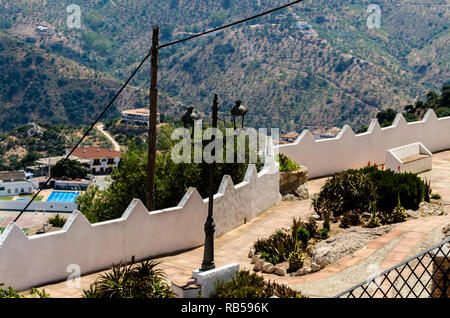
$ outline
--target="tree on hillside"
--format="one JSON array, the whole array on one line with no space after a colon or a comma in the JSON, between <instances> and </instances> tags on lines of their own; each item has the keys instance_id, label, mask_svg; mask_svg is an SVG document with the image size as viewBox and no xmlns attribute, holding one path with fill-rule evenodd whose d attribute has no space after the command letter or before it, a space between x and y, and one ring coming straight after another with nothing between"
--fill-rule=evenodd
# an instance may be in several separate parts
<instances>
[{"instance_id":1,"label":"tree on hillside","mask_svg":"<svg viewBox=\"0 0 450 318\"><path fill-rule=\"evenodd\" d=\"M442 87L442 93L440 94L435 91L429 91L426 95L426 101L419 100L418 99L414 105L408 105L404 108L407 113L407 115L419 117L422 117L425 112L429 109L434 109L434 110L438 118L450 116L450 85L445 83Z\"/></svg>"},{"instance_id":2,"label":"tree on hillside","mask_svg":"<svg viewBox=\"0 0 450 318\"><path fill-rule=\"evenodd\" d=\"M73 179L80 178L84 178L86 175L86 170L82 167L81 163L75 160L70 160L70 159L65 161L61 160L54 165L51 169L51 173L53 177L58 178L62 178L64 177Z\"/></svg>"},{"instance_id":3,"label":"tree on hillside","mask_svg":"<svg viewBox=\"0 0 450 318\"><path fill-rule=\"evenodd\" d=\"M119 218L134 198L140 199L144 204L147 180L147 157L148 151L146 147L140 147L130 142L127 150L121 157L121 161L118 168L114 170L110 176L111 182L110 186L103 191L92 186L84 193L78 197L77 201L80 210L92 224L93 223ZM155 185L156 209L161 209L176 206L190 187L196 187L202 197L207 197L209 188L208 177L209 165L205 163L175 163L171 157L172 142L158 140L159 150L156 155ZM224 175L231 175L234 184L242 183L247 169L248 163L237 163L237 142L235 142L234 157L234 163L226 163L226 142L224 142L224 163L216 163L215 192L217 190ZM170 128L161 129L160 139L169 139ZM246 162L248 162L249 150L247 144L246 149ZM261 162L256 167L262 167Z\"/></svg>"},{"instance_id":4,"label":"tree on hillside","mask_svg":"<svg viewBox=\"0 0 450 318\"><path fill-rule=\"evenodd\" d=\"M377 118L381 127L383 127L390 126L393 122L395 118L396 114L396 112L394 109L390 108L388 108L388 109L380 111L377 115Z\"/></svg>"},{"instance_id":5,"label":"tree on hillside","mask_svg":"<svg viewBox=\"0 0 450 318\"><path fill-rule=\"evenodd\" d=\"M450 84L447 84L442 87L441 105L441 107L445 107L450 108Z\"/></svg>"}]
</instances>

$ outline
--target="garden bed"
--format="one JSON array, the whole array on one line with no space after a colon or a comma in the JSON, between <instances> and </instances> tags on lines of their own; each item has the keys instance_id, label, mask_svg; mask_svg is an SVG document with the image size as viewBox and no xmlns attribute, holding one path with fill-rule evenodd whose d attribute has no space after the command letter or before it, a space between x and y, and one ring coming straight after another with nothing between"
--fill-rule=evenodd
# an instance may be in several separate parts
<instances>
[{"instance_id":1,"label":"garden bed","mask_svg":"<svg viewBox=\"0 0 450 318\"><path fill-rule=\"evenodd\" d=\"M294 220L290 229L278 229L270 237L257 240L249 254L255 272L261 271L267 273L282 276L289 274L295 276L309 274L337 261L343 257L353 253L362 248L372 240L387 233L395 227L395 223L403 222L410 218L445 214L443 203L437 194L433 195L429 184L423 182L416 174L408 173L395 173L391 171L384 171L374 167L367 167L359 170L350 170L339 173L328 179L318 195L313 198L313 206L316 214L311 216L306 220Z\"/></svg>"}]
</instances>

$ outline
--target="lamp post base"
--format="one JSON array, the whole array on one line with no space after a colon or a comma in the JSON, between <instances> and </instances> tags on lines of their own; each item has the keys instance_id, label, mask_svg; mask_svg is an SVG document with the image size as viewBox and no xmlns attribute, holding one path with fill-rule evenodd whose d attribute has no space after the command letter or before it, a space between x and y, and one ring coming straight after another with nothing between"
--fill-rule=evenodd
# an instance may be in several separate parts
<instances>
[{"instance_id":1,"label":"lamp post base","mask_svg":"<svg viewBox=\"0 0 450 318\"><path fill-rule=\"evenodd\" d=\"M208 217L204 227L205 233L204 255L202 264L201 269L203 271L207 271L215 268L214 255L214 241L215 225L214 221L212 217Z\"/></svg>"}]
</instances>

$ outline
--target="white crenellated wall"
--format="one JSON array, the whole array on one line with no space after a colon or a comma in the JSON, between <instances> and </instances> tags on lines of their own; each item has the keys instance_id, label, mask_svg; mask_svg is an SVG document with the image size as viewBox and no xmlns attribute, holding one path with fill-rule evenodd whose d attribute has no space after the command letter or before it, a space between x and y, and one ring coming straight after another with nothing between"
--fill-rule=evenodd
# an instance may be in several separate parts
<instances>
[{"instance_id":1,"label":"white crenellated wall","mask_svg":"<svg viewBox=\"0 0 450 318\"><path fill-rule=\"evenodd\" d=\"M14 223L10 223L0 237L0 282L19 290L67 279L70 273L66 271L68 265L77 263L83 274L105 269L124 261L129 262L134 255L136 261L201 246L204 242L204 225L207 215L208 199L203 200L196 189L190 188L177 207L149 212L140 200L134 199L120 219L92 224L78 211L74 212L60 231L38 235L28 236ZM273 146L271 141L266 149L266 156L263 170L258 173L254 165L249 165L244 181L234 186L229 176L225 176L214 199L214 217L216 224L216 236L220 236L243 224L245 219L250 220L275 204L281 199L279 191L279 167L274 158Z\"/></svg>"},{"instance_id":2,"label":"white crenellated wall","mask_svg":"<svg viewBox=\"0 0 450 318\"><path fill-rule=\"evenodd\" d=\"M385 164L386 150L418 142L420 142L433 153L444 150L450 149L450 117L438 118L432 109L428 109L422 121L407 123L402 114L397 114L392 126L381 128L377 120L372 120L367 132L355 135L350 126L345 125L336 138L316 141L308 130L304 130L294 144L281 145L277 146L278 151L284 154L293 160L308 168L309 178L314 178L332 175L340 171L352 168L361 168L369 163Z\"/></svg>"}]
</instances>

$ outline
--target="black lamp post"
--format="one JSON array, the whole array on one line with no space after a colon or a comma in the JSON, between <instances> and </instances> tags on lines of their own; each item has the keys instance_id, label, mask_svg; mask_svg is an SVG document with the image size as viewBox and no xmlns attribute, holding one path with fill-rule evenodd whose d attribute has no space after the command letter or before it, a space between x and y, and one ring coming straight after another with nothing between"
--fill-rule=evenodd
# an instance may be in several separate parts
<instances>
[{"instance_id":1,"label":"black lamp post","mask_svg":"<svg viewBox=\"0 0 450 318\"><path fill-rule=\"evenodd\" d=\"M208 210L208 214L206 222L204 226L205 236L204 252L203 261L201 267L201 271L207 271L215 268L214 257L214 241L215 225L213 217L214 191L215 169L216 165L214 160L209 166L209 195ZM212 110L212 125L213 129L217 129L218 113L218 107L217 94L215 94L214 99ZM211 138L211 142L214 142L215 138L214 133ZM215 150L213 147L212 154L215 157Z\"/></svg>"},{"instance_id":2,"label":"black lamp post","mask_svg":"<svg viewBox=\"0 0 450 318\"><path fill-rule=\"evenodd\" d=\"M237 100L236 102L235 100L235 105L230 111L231 115L233 119L233 125L235 130L236 128L235 117L242 117L242 128L244 128L244 123L245 115L246 115L248 111L246 107L240 104L243 103L239 100Z\"/></svg>"}]
</instances>

